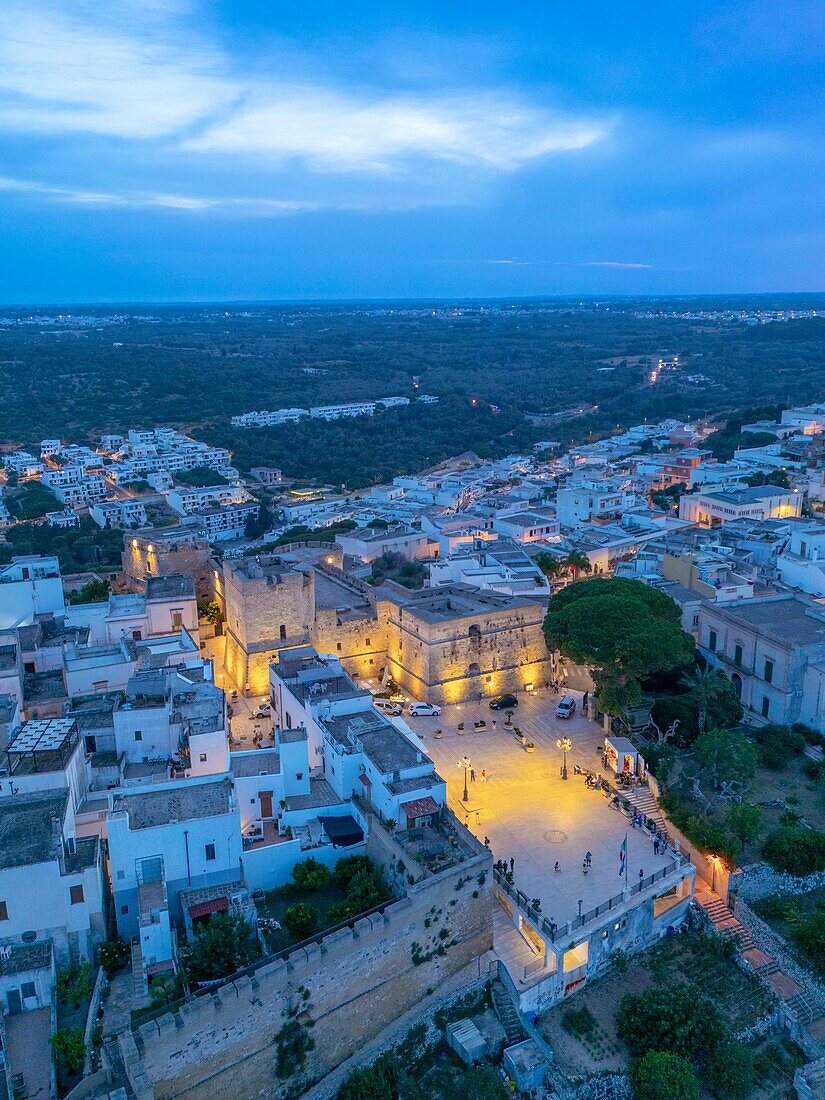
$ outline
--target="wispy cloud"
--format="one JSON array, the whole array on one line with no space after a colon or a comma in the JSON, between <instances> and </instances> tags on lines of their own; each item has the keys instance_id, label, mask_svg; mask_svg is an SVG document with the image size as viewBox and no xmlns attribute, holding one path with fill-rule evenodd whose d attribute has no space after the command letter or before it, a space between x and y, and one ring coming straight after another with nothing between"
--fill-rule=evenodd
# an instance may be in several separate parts
<instances>
[{"instance_id":1,"label":"wispy cloud","mask_svg":"<svg viewBox=\"0 0 825 1100\"><path fill-rule=\"evenodd\" d=\"M591 261L580 264L579 266L590 267L603 267L633 270L638 269L653 269L653 265L648 263L613 261Z\"/></svg>"},{"instance_id":2,"label":"wispy cloud","mask_svg":"<svg viewBox=\"0 0 825 1100\"><path fill-rule=\"evenodd\" d=\"M166 154L253 158L276 167L316 172L369 173L407 172L412 164L439 163L507 173L545 156L584 149L600 141L610 131L610 120L566 115L526 101L513 89L449 96L427 87L401 95L374 89L353 89L311 81L292 81L274 76L278 59L241 71L239 61L212 43L193 41L189 23L180 18L179 4L144 0L134 9L117 0L94 17L82 0L59 5L7 0L4 12L5 33L0 38L0 130L62 138L69 134L107 135L121 141L158 141Z\"/></svg>"}]
</instances>

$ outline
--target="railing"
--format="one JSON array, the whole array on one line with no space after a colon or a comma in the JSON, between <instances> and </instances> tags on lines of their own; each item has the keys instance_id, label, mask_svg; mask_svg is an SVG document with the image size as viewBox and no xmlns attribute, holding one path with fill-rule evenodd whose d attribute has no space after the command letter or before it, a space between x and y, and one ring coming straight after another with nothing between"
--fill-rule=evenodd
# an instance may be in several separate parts
<instances>
[{"instance_id":1,"label":"railing","mask_svg":"<svg viewBox=\"0 0 825 1100\"><path fill-rule=\"evenodd\" d=\"M576 917L562 925L552 923L531 905L531 901L523 891L517 889L500 871L494 870L493 875L496 883L508 896L514 900L519 908L552 943L562 939L621 905L626 899L624 890L592 909ZM679 853L673 862L630 886L629 897L638 894L657 882L665 879L691 860Z\"/></svg>"}]
</instances>

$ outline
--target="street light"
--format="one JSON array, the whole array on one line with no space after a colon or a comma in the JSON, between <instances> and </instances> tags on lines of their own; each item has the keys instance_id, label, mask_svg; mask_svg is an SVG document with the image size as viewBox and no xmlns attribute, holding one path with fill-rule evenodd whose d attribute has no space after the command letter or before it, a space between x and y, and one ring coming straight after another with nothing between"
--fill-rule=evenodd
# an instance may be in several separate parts
<instances>
[{"instance_id":1,"label":"street light","mask_svg":"<svg viewBox=\"0 0 825 1100\"><path fill-rule=\"evenodd\" d=\"M571 747L571 739L568 737L562 737L557 740L557 747L563 751L563 766L561 776L562 780L567 780L568 776L567 769L567 754Z\"/></svg>"},{"instance_id":2,"label":"street light","mask_svg":"<svg viewBox=\"0 0 825 1100\"><path fill-rule=\"evenodd\" d=\"M469 801L468 784L468 775L471 765L469 758L465 755L462 760L458 761L458 767L464 769L464 786L462 799L465 803Z\"/></svg>"}]
</instances>

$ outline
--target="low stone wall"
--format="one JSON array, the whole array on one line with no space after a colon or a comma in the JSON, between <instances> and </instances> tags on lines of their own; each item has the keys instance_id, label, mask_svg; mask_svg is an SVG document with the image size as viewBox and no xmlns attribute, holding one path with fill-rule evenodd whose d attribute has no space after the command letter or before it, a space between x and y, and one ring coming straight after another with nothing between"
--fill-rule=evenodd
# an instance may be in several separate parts
<instances>
[{"instance_id":1,"label":"low stone wall","mask_svg":"<svg viewBox=\"0 0 825 1100\"><path fill-rule=\"evenodd\" d=\"M743 868L742 878L737 888L737 897L748 901L759 900L772 895L784 896L794 894L803 894L825 885L825 871L815 873L805 877L798 877L776 870L766 863L762 861Z\"/></svg>"},{"instance_id":2,"label":"low stone wall","mask_svg":"<svg viewBox=\"0 0 825 1100\"><path fill-rule=\"evenodd\" d=\"M737 918L750 932L756 946L771 957L784 972L797 983L820 1009L825 1013L825 985L820 981L796 959L786 941L764 921L740 898L737 902L735 912Z\"/></svg>"}]
</instances>

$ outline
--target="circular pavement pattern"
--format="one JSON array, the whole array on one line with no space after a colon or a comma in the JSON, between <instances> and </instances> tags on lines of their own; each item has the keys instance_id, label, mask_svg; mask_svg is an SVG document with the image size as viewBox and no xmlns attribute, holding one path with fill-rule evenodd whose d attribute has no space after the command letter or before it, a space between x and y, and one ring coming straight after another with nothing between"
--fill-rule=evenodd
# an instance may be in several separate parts
<instances>
[{"instance_id":1,"label":"circular pavement pattern","mask_svg":"<svg viewBox=\"0 0 825 1100\"><path fill-rule=\"evenodd\" d=\"M543 837L548 843L555 844L565 843L569 837L564 831L556 829L552 829L544 832Z\"/></svg>"}]
</instances>

